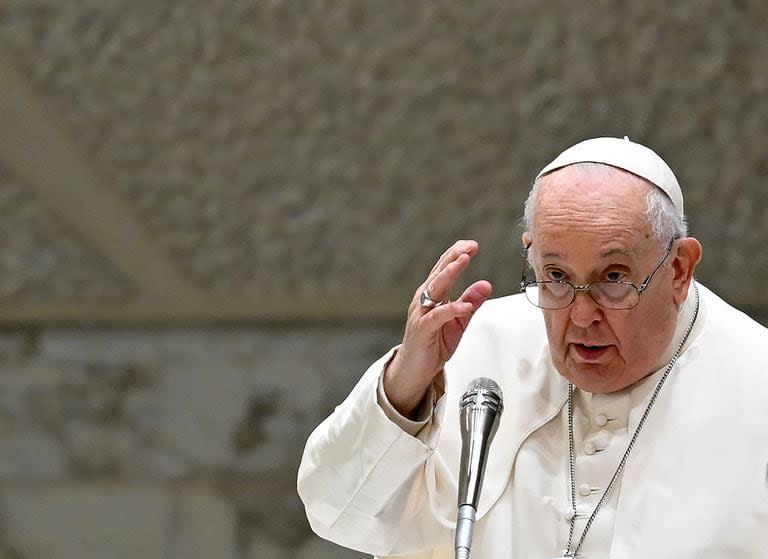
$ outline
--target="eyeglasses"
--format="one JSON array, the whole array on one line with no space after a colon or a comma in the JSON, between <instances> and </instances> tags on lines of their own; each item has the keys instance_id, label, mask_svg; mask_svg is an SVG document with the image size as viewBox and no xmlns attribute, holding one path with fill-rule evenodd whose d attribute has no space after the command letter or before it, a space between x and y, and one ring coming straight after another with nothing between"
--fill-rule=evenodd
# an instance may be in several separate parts
<instances>
[{"instance_id":1,"label":"eyeglasses","mask_svg":"<svg viewBox=\"0 0 768 559\"><path fill-rule=\"evenodd\" d=\"M521 280L521 291L525 293L528 300L537 307L550 310L563 309L572 304L578 291L587 291L594 301L603 308L619 310L631 309L639 303L640 296L647 288L651 280L668 256L677 237L673 237L670 241L663 257L653 270L645 279L640 286L625 281L600 281L582 285L575 285L566 281L526 281L527 255L532 243L526 246L523 252L523 270Z\"/></svg>"}]
</instances>

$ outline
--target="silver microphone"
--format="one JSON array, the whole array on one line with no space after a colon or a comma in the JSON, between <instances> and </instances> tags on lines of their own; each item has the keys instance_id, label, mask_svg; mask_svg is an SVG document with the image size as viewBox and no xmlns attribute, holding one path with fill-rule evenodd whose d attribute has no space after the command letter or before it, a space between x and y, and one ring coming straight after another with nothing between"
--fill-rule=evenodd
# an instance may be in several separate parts
<instances>
[{"instance_id":1,"label":"silver microphone","mask_svg":"<svg viewBox=\"0 0 768 559\"><path fill-rule=\"evenodd\" d=\"M462 443L460 466L458 498L458 510L455 540L455 559L469 559L475 518L482 486L489 447L496 432L503 407L502 391L497 383L488 378L480 377L470 382L460 402L460 424Z\"/></svg>"}]
</instances>

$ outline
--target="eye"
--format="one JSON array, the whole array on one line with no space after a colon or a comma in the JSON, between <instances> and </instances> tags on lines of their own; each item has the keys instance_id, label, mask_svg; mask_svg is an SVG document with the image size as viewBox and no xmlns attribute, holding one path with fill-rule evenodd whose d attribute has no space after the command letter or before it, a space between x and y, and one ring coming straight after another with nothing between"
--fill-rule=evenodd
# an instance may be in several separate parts
<instances>
[{"instance_id":1,"label":"eye","mask_svg":"<svg viewBox=\"0 0 768 559\"><path fill-rule=\"evenodd\" d=\"M556 269L547 269L545 271L546 279L549 281L565 281L566 277L564 273L560 270Z\"/></svg>"},{"instance_id":2,"label":"eye","mask_svg":"<svg viewBox=\"0 0 768 559\"><path fill-rule=\"evenodd\" d=\"M626 281L626 276L624 272L618 271L611 271L606 273L606 277L607 281L613 282Z\"/></svg>"}]
</instances>

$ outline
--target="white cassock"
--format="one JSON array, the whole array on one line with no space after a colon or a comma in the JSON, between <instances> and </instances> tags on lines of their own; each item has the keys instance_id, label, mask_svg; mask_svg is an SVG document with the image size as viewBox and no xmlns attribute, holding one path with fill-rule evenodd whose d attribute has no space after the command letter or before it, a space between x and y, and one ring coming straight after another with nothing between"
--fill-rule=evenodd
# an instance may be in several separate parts
<instances>
[{"instance_id":1,"label":"white cassock","mask_svg":"<svg viewBox=\"0 0 768 559\"><path fill-rule=\"evenodd\" d=\"M310 435L299 472L298 489L314 532L327 539L380 557L397 556L413 559L452 559L460 449L459 399L470 380L482 375L496 380L503 390L505 407L489 456L471 554L472 559L546 559L560 556L568 540L571 495L567 407L568 384L551 363L542 314L519 294L486 302L472 320L455 355L445 367L445 392L423 422L410 422L398 416L383 398L378 382L392 351L372 365L345 401ZM768 331L699 284L699 310L692 332L650 412L617 483L586 534L578 557L624 559L768 558ZM609 394L574 393L574 417L576 512L574 543L579 540L587 521L619 462L669 358L679 344L693 314L695 292L692 288L678 320L678 329L656 373L625 389Z\"/></svg>"}]
</instances>

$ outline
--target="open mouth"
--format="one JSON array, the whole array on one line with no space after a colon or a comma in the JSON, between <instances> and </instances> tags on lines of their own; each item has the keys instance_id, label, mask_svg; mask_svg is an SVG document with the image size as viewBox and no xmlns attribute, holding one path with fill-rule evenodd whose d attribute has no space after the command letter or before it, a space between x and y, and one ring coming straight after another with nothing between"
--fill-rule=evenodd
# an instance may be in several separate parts
<instances>
[{"instance_id":1,"label":"open mouth","mask_svg":"<svg viewBox=\"0 0 768 559\"><path fill-rule=\"evenodd\" d=\"M581 358L586 361L596 361L606 353L609 346L591 345L577 343L572 345Z\"/></svg>"}]
</instances>

